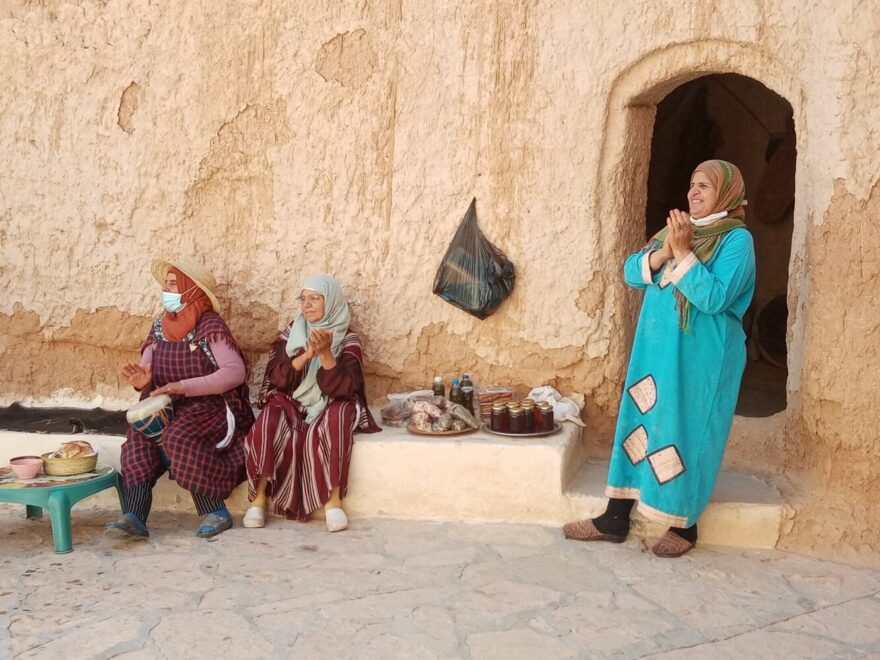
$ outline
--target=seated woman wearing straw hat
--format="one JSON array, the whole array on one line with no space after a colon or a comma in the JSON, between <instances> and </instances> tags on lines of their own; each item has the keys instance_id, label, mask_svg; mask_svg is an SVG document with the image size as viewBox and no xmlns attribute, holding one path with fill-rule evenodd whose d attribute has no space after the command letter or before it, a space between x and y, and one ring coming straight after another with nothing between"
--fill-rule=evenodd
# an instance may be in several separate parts
<instances>
[{"instance_id":1,"label":"seated woman wearing straw hat","mask_svg":"<svg viewBox=\"0 0 880 660\"><path fill-rule=\"evenodd\" d=\"M214 276L200 265L157 261L152 264L152 274L162 285L162 302L165 312L153 325L141 349L140 364L126 363L120 373L144 398L167 393L173 400L173 416L157 442L130 428L121 453L124 513L120 520L108 523L107 528L142 537L149 536L146 525L152 502L152 488L166 469L179 485L190 492L202 521L196 532L199 537L211 537L231 527L232 519L224 501L235 487L245 479L244 438L254 421L246 383L247 371L243 355L227 325L217 312L219 307Z\"/></svg>"},{"instance_id":2,"label":"seated woman wearing straw hat","mask_svg":"<svg viewBox=\"0 0 880 660\"><path fill-rule=\"evenodd\" d=\"M349 307L336 280L328 275L314 275L304 282L300 295L301 312L273 343L260 395L261 411L246 440L250 506L243 520L243 527L264 527L268 495L273 498L275 512L291 519L306 521L312 513L324 505L327 530L333 532L345 529L349 523L341 504L347 488L350 459L354 433L380 431L369 411L365 395L361 345L357 334L351 331Z\"/></svg>"}]
</instances>

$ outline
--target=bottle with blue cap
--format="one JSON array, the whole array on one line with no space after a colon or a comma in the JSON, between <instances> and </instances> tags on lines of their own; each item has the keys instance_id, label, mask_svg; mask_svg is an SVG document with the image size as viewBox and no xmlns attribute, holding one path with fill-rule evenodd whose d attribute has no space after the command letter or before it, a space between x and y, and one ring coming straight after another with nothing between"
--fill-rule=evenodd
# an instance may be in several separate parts
<instances>
[{"instance_id":1,"label":"bottle with blue cap","mask_svg":"<svg viewBox=\"0 0 880 660\"><path fill-rule=\"evenodd\" d=\"M462 390L460 386L459 380L457 378L453 378L451 382L449 400L453 403L464 404L464 399Z\"/></svg>"}]
</instances>

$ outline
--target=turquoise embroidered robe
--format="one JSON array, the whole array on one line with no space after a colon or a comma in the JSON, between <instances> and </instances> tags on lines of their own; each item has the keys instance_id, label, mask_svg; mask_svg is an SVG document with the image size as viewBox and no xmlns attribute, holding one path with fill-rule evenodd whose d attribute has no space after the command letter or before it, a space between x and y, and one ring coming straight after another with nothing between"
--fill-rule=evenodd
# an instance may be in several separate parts
<instances>
[{"instance_id":1,"label":"turquoise embroidered robe","mask_svg":"<svg viewBox=\"0 0 880 660\"><path fill-rule=\"evenodd\" d=\"M711 258L703 265L692 253L675 266L671 261L653 275L648 264L649 253L641 252L628 257L623 268L626 284L645 291L633 345L614 440L606 493L609 497L637 499L639 512L649 519L671 526L688 527L695 523L709 501L717 477L732 422L746 359L745 335L741 320L752 299L755 283L755 258L751 233L739 227L726 233ZM681 330L674 292L677 288L691 302L689 331Z\"/></svg>"}]
</instances>

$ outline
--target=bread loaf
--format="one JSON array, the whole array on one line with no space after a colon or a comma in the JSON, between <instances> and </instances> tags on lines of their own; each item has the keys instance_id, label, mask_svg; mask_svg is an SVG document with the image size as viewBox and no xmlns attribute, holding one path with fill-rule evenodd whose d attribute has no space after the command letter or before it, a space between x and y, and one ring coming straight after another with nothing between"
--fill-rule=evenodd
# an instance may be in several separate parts
<instances>
[{"instance_id":1,"label":"bread loaf","mask_svg":"<svg viewBox=\"0 0 880 660\"><path fill-rule=\"evenodd\" d=\"M88 456L94 454L94 450L88 442L82 441L73 441L71 442L63 443L52 455L53 458L72 458L84 456Z\"/></svg>"}]
</instances>

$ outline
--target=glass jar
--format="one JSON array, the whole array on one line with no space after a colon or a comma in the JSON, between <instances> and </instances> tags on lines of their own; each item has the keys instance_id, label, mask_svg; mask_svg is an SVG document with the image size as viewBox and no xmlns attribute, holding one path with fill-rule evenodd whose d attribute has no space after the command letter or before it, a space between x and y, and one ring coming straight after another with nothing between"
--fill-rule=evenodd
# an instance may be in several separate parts
<instances>
[{"instance_id":1,"label":"glass jar","mask_svg":"<svg viewBox=\"0 0 880 660\"><path fill-rule=\"evenodd\" d=\"M542 430L543 416L543 408L542 403L537 403L534 409L534 423L536 432L540 432Z\"/></svg>"},{"instance_id":2,"label":"glass jar","mask_svg":"<svg viewBox=\"0 0 880 660\"><path fill-rule=\"evenodd\" d=\"M490 428L495 431L507 433L510 432L510 417L508 409L504 403L497 403L492 405Z\"/></svg>"},{"instance_id":3,"label":"glass jar","mask_svg":"<svg viewBox=\"0 0 880 660\"><path fill-rule=\"evenodd\" d=\"M555 427L554 413L552 405L548 403L539 404L541 415L541 430L546 432L553 431Z\"/></svg>"},{"instance_id":4,"label":"glass jar","mask_svg":"<svg viewBox=\"0 0 880 660\"><path fill-rule=\"evenodd\" d=\"M524 418L522 409L518 406L515 406L508 409L509 413L509 432L515 434L523 433L523 420Z\"/></svg>"},{"instance_id":5,"label":"glass jar","mask_svg":"<svg viewBox=\"0 0 880 660\"><path fill-rule=\"evenodd\" d=\"M535 407L533 403L529 404L525 403L521 406L522 412L522 423L523 433L535 433Z\"/></svg>"}]
</instances>

